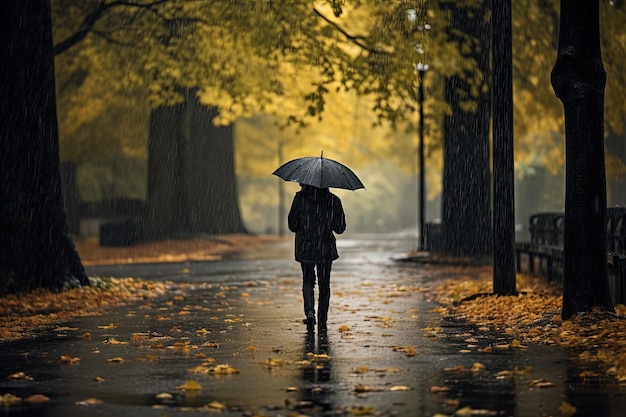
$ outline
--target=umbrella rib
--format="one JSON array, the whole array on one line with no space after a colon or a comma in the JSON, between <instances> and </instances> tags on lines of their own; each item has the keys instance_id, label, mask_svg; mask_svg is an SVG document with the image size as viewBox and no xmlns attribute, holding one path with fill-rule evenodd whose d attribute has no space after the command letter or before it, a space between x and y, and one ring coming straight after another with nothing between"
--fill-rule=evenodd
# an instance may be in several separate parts
<instances>
[{"instance_id":1,"label":"umbrella rib","mask_svg":"<svg viewBox=\"0 0 626 417\"><path fill-rule=\"evenodd\" d=\"M322 155L320 157L320 184L321 188L323 188L324 182L323 183L324 178L323 173L324 167L323 162L324 164L323 152Z\"/></svg>"}]
</instances>

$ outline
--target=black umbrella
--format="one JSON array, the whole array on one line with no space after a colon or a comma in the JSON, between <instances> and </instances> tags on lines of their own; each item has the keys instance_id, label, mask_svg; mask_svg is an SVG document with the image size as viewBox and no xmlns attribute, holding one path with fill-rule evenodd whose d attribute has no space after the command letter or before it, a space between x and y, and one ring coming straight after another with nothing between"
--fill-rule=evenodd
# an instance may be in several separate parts
<instances>
[{"instance_id":1,"label":"black umbrella","mask_svg":"<svg viewBox=\"0 0 626 417\"><path fill-rule=\"evenodd\" d=\"M273 172L273 174L285 180L313 186L319 188L339 188L353 190L365 187L353 171L344 165L332 159L324 158L323 154L319 157L302 157L287 162Z\"/></svg>"}]
</instances>

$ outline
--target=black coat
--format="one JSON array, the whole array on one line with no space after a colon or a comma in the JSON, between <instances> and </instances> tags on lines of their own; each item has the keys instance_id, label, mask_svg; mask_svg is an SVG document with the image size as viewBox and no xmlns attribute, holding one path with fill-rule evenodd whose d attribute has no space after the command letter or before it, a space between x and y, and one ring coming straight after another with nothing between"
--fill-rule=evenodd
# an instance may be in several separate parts
<instances>
[{"instance_id":1,"label":"black coat","mask_svg":"<svg viewBox=\"0 0 626 417\"><path fill-rule=\"evenodd\" d=\"M295 260L301 262L331 262L339 257L336 246L336 240L333 232L340 234L344 232L346 227L345 216L340 199L328 190L309 186L303 186L302 190L296 193L288 217L288 225L290 230L295 233Z\"/></svg>"}]
</instances>

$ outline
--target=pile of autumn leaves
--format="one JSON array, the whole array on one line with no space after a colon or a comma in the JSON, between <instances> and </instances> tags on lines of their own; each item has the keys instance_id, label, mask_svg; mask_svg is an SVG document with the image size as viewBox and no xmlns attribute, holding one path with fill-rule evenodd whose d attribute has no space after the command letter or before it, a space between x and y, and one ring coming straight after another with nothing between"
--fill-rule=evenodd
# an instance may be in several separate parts
<instances>
[{"instance_id":1,"label":"pile of autumn leaves","mask_svg":"<svg viewBox=\"0 0 626 417\"><path fill-rule=\"evenodd\" d=\"M111 307L135 302L164 295L167 291L167 283L154 282L131 278L118 279L114 278L100 279L92 279L92 285L87 287L73 289L58 293L42 289L36 290L30 293L0 297L0 340L7 340L28 337L33 331L45 329L52 325L68 320L74 317L95 315L100 314Z\"/></svg>"},{"instance_id":2,"label":"pile of autumn leaves","mask_svg":"<svg viewBox=\"0 0 626 417\"><path fill-rule=\"evenodd\" d=\"M433 291L434 300L444 306L439 310L442 315L453 316L455 320L462 320L476 325L478 329L503 334L512 340L512 344L522 348L530 344L548 344L561 346L576 355L585 369L583 378L603 377L607 376L615 378L621 384L626 384L626 306L620 304L615 307L615 313L596 311L577 315L564 322L560 316L562 301L559 288L550 286L526 276L518 276L519 295L511 296L491 296L492 282L484 277L478 279L450 280Z\"/></svg>"}]
</instances>

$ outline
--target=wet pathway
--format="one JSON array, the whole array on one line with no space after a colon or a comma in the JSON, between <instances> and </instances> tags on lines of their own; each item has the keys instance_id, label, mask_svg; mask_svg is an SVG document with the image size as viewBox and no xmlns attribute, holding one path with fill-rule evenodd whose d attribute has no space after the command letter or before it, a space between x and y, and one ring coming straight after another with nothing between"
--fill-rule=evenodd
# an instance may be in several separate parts
<instances>
[{"instance_id":1,"label":"wet pathway","mask_svg":"<svg viewBox=\"0 0 626 417\"><path fill-rule=\"evenodd\" d=\"M291 259L291 242L280 243L224 261L177 264L89 267L90 274L171 281L172 292L167 298L115 309L103 316L78 318L32 340L0 344L0 366L5 376L0 381L0 395L11 393L24 398L34 394L44 394L52 400L40 405L14 405L3 409L8 416L175 416L214 411L229 416L345 415L408 416L463 415L560 416L559 408L564 401L577 405L578 416L620 416L626 407L626 398L617 386L573 384L567 375L577 372L560 349L544 346L479 353L480 348L500 341L486 331L445 321L427 300L428 288L452 273L445 268L392 261L414 247L414 238L401 235L341 237L338 245L342 258L333 265L331 310L327 335L307 335L302 321L299 265ZM527 372L514 377L502 372L526 368ZM551 387L532 386L532 382L543 378ZM4 378L22 371L27 378L9 379Z\"/></svg>"}]
</instances>

